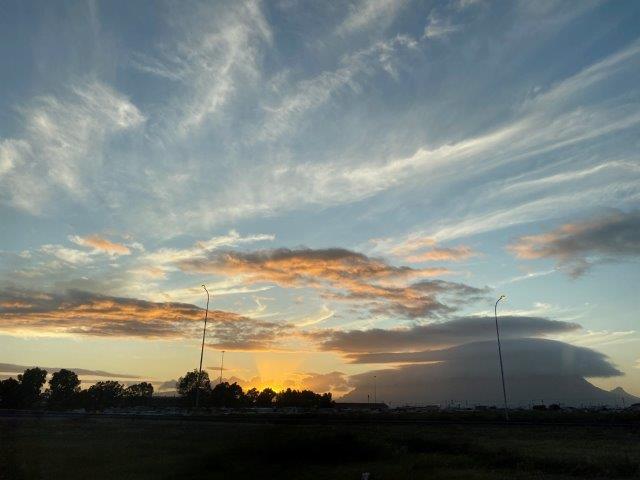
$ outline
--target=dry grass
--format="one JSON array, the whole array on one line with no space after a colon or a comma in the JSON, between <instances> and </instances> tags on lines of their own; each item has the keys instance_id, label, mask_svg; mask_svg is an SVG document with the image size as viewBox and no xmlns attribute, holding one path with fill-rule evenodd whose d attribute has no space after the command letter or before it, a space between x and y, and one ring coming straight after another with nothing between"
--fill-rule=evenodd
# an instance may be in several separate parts
<instances>
[{"instance_id":1,"label":"dry grass","mask_svg":"<svg viewBox=\"0 0 640 480\"><path fill-rule=\"evenodd\" d=\"M359 479L363 471L371 472L371 479L443 479L636 478L640 475L640 446L637 429L605 427L434 425L422 426L388 425L375 426L267 425L185 422L173 420L93 419L14 419L0 418L0 479L57 479L198 478L223 479L242 478L265 479Z\"/></svg>"}]
</instances>

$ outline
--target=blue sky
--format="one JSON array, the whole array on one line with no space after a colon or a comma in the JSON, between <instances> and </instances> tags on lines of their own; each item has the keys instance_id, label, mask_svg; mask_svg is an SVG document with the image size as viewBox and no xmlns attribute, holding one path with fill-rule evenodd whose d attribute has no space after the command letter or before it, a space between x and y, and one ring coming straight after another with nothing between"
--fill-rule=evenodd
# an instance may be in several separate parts
<instances>
[{"instance_id":1,"label":"blue sky","mask_svg":"<svg viewBox=\"0 0 640 480\"><path fill-rule=\"evenodd\" d=\"M0 184L1 360L13 363L88 367L170 381L196 365L200 310L175 306L176 302L204 307L203 282L210 287L219 317L211 333L211 359L223 348L230 350L228 375L255 384L302 385L334 371L347 378L373 367L347 363L348 348L328 351L323 342L340 332L401 329L491 314L494 299L506 292L504 315L580 325L534 334L603 352L625 375L592 379L606 388L620 385L640 395L638 314L640 208L640 5L636 2L527 2L370 0L316 3L283 0L268 2L3 2L0 11ZM24 299L42 298L42 305Z\"/></svg>"}]
</instances>

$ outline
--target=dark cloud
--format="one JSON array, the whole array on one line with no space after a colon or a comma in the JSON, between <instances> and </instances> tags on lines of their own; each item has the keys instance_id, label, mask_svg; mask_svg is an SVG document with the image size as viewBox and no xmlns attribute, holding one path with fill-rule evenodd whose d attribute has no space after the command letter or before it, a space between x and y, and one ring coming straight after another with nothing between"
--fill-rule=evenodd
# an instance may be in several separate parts
<instances>
[{"instance_id":1,"label":"dark cloud","mask_svg":"<svg viewBox=\"0 0 640 480\"><path fill-rule=\"evenodd\" d=\"M49 374L64 369L72 371L79 375L84 376L108 377L115 378L125 378L136 379L140 378L139 376L130 374L116 373L105 371L71 367L54 367L38 366L47 371ZM0 363L0 372L7 373L22 373L26 369L35 367L35 365L29 366L6 363Z\"/></svg>"},{"instance_id":2,"label":"dark cloud","mask_svg":"<svg viewBox=\"0 0 640 480\"><path fill-rule=\"evenodd\" d=\"M270 282L285 287L308 287L320 289L325 298L350 301L372 312L405 316L411 318L437 316L451 313L465 302L474 301L485 293L487 289L479 289L463 284L438 280L423 280L424 277L445 273L447 269L437 268L416 269L405 266L393 266L382 259L369 257L363 254L343 249L288 249L266 250L248 253L228 251L211 252L207 257L200 257L182 261L177 264L185 271L243 276L248 283Z\"/></svg>"},{"instance_id":3,"label":"dark cloud","mask_svg":"<svg viewBox=\"0 0 640 480\"><path fill-rule=\"evenodd\" d=\"M515 374L538 375L575 375L593 377L608 377L622 374L608 362L603 354L587 348L575 346L557 341L545 339L520 338L518 339L506 339L502 342L503 358L509 362L508 372ZM418 352L359 354L349 356L356 363L393 363L400 362L413 363L447 363L447 374L465 377L483 376L493 372L497 358L497 343L493 341L474 342L445 349Z\"/></svg>"},{"instance_id":4,"label":"dark cloud","mask_svg":"<svg viewBox=\"0 0 640 480\"><path fill-rule=\"evenodd\" d=\"M493 404L500 404L502 395L499 370L497 347L495 340L471 343L437 351L420 352L411 355L411 360L431 363L403 365L396 368L372 371L350 377L349 382L356 388L344 398L362 401L373 391L374 374L378 400L399 403L434 403L445 404L452 400L462 402ZM513 406L532 402L597 403L612 400L605 392L588 383L584 377L614 377L622 374L604 355L593 350L550 340L549 339L507 339L502 343L506 383L510 402ZM381 354L379 360L393 361L395 353L386 358Z\"/></svg>"},{"instance_id":5,"label":"dark cloud","mask_svg":"<svg viewBox=\"0 0 640 480\"><path fill-rule=\"evenodd\" d=\"M30 332L80 334L88 335L157 338L181 337L193 323L202 319L203 314L200 308L190 304L170 302L151 302L137 299L102 295L84 291L70 290L63 293L52 293L32 291L12 288L0 291L0 330L11 332L30 331Z\"/></svg>"},{"instance_id":6,"label":"dark cloud","mask_svg":"<svg viewBox=\"0 0 640 480\"><path fill-rule=\"evenodd\" d=\"M463 317L451 321L394 329L376 329L343 331L335 330L312 332L307 335L320 343L320 349L349 353L358 352L405 352L456 345L495 337L495 326L493 317ZM500 335L505 338L534 337L571 331L581 328L578 324L535 317L511 316L500 316ZM352 355L353 360L362 363L367 355ZM413 361L409 359L401 361Z\"/></svg>"},{"instance_id":7,"label":"dark cloud","mask_svg":"<svg viewBox=\"0 0 640 480\"><path fill-rule=\"evenodd\" d=\"M12 288L0 291L0 331L16 333L68 334L115 337L154 338L197 338L204 314L203 309L191 304L171 302L151 302L138 299L108 296L73 289L63 293L51 293L30 291ZM234 313L215 310L209 312L208 338L214 340L212 346L246 350L267 348L274 339L289 327L280 324L251 319Z\"/></svg>"},{"instance_id":8,"label":"dark cloud","mask_svg":"<svg viewBox=\"0 0 640 480\"><path fill-rule=\"evenodd\" d=\"M559 267L567 271L573 276L583 275L593 263L600 262L614 261L640 255L640 210L626 213L616 210L608 214L586 221L565 224L553 231L541 234L521 237L507 248L518 257L525 259L551 258L557 261Z\"/></svg>"}]
</instances>

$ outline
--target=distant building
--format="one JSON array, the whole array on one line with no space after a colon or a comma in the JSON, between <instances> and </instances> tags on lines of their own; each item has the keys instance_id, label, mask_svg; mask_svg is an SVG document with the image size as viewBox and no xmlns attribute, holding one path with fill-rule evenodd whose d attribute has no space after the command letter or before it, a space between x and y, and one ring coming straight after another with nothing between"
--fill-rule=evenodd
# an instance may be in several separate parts
<instances>
[{"instance_id":1,"label":"distant building","mask_svg":"<svg viewBox=\"0 0 640 480\"><path fill-rule=\"evenodd\" d=\"M336 402L333 407L334 409L348 411L355 411L378 410L388 410L388 405L384 403L370 403L362 402L364 403L356 402Z\"/></svg>"}]
</instances>

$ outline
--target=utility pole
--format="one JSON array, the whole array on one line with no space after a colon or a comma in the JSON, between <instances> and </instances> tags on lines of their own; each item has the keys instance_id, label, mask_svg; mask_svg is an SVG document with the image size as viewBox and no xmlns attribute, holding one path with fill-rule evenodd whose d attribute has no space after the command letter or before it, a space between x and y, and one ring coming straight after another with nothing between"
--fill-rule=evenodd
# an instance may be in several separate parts
<instances>
[{"instance_id":1,"label":"utility pole","mask_svg":"<svg viewBox=\"0 0 640 480\"><path fill-rule=\"evenodd\" d=\"M502 357L501 350L501 345L500 341L498 321L497 314L497 304L507 296L501 295L495 304L494 311L495 322L497 338L499 358L501 377L503 394L505 419L508 423L509 419L507 399L505 383Z\"/></svg>"},{"instance_id":2,"label":"utility pole","mask_svg":"<svg viewBox=\"0 0 640 480\"><path fill-rule=\"evenodd\" d=\"M221 354L222 354L221 357L220 376L219 382L221 385L222 381L223 369L224 361L224 357L225 351L222 351Z\"/></svg>"},{"instance_id":3,"label":"utility pole","mask_svg":"<svg viewBox=\"0 0 640 480\"><path fill-rule=\"evenodd\" d=\"M199 405L199 399L201 386L202 370L203 356L205 340L208 315L209 299L210 298L209 293L205 285L202 285L207 295L206 311L205 312L204 325L202 341L201 352L197 381L196 396L195 405L197 409Z\"/></svg>"}]
</instances>

